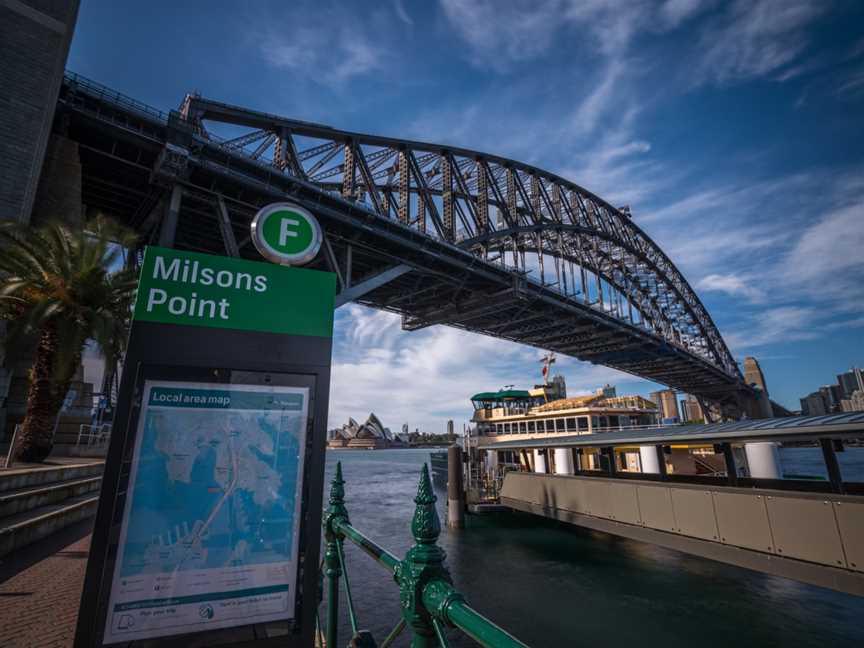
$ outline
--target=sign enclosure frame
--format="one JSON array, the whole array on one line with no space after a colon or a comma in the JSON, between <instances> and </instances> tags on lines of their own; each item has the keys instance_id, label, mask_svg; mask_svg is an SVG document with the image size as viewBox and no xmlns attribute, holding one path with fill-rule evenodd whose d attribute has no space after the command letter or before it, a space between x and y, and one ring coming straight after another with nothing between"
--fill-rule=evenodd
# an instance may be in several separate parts
<instances>
[{"instance_id":1,"label":"sign enclosure frame","mask_svg":"<svg viewBox=\"0 0 864 648\"><path fill-rule=\"evenodd\" d=\"M126 642L121 645L193 648L197 646L311 646L319 595L317 566L319 561L327 414L332 338L291 335L135 321L132 325L129 346L118 399L82 596L74 648L94 648L103 644L112 579L117 558L124 507L131 503L127 490L145 381L214 382L287 386L308 388L307 425L301 502L296 514L300 515L298 564L294 618L292 622L272 622Z\"/></svg>"}]
</instances>

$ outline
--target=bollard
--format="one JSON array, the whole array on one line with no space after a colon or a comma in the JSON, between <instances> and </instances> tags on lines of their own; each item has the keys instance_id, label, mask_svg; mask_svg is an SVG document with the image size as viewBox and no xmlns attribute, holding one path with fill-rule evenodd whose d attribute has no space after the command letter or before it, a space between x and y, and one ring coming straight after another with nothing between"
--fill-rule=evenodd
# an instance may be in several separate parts
<instances>
[{"instance_id":1,"label":"bollard","mask_svg":"<svg viewBox=\"0 0 864 648\"><path fill-rule=\"evenodd\" d=\"M457 446L450 446L448 450L448 476L447 487L448 491L447 526L452 529L464 529L465 499L465 493L462 482L462 464L461 449Z\"/></svg>"}]
</instances>

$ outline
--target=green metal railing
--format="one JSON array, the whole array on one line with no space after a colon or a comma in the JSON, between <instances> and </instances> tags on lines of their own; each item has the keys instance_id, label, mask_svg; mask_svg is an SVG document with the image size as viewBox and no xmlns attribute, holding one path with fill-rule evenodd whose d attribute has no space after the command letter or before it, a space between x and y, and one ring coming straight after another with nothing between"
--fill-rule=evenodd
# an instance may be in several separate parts
<instances>
[{"instance_id":1,"label":"green metal railing","mask_svg":"<svg viewBox=\"0 0 864 648\"><path fill-rule=\"evenodd\" d=\"M329 504L324 516L325 552L323 563L323 576L327 582L327 604L326 627L322 629L319 622L318 639L320 645L332 648L338 645L339 588L341 579L344 583L348 613L353 635L348 647L364 648L377 646L371 634L359 628L346 566L343 542L347 540L355 544L389 572L399 586L401 618L379 647L389 647L407 627L411 633L411 648L431 648L437 644L445 648L449 646L445 630L456 627L481 645L490 648L528 648L524 644L483 616L466 603L463 596L454 588L448 571L444 564L445 552L436 544L441 528L427 466L423 466L415 502L416 506L411 525L412 534L416 543L402 560L377 544L351 525L344 500L344 483L340 461L331 484Z\"/></svg>"}]
</instances>

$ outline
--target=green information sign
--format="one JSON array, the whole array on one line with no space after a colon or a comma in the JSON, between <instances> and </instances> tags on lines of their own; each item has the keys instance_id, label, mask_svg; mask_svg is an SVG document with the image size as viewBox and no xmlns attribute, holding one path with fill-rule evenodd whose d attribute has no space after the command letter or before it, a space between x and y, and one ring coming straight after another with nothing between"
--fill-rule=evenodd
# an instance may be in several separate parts
<instances>
[{"instance_id":1,"label":"green information sign","mask_svg":"<svg viewBox=\"0 0 864 648\"><path fill-rule=\"evenodd\" d=\"M336 276L331 273L176 250L149 246L145 252L134 313L134 320L142 321L311 336L332 337L334 299L336 288Z\"/></svg>"}]
</instances>

